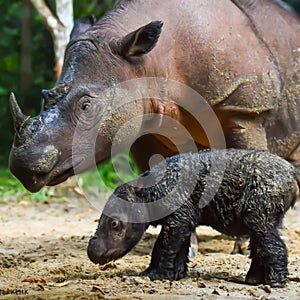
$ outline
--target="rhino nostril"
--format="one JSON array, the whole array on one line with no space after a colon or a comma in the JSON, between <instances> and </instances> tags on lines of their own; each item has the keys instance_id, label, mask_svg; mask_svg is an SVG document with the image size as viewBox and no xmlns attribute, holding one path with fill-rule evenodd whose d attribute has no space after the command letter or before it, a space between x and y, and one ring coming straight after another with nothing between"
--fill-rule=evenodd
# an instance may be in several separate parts
<instances>
[{"instance_id":1,"label":"rhino nostril","mask_svg":"<svg viewBox=\"0 0 300 300\"><path fill-rule=\"evenodd\" d=\"M91 236L89 240L89 244L91 245L95 243L98 237L96 235L92 235L94 236Z\"/></svg>"}]
</instances>

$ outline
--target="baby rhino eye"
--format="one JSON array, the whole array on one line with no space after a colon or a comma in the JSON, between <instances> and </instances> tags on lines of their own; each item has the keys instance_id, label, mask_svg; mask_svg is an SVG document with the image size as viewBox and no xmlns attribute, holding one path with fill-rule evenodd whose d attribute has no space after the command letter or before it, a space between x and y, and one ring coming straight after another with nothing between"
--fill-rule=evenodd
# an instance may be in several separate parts
<instances>
[{"instance_id":1,"label":"baby rhino eye","mask_svg":"<svg viewBox=\"0 0 300 300\"><path fill-rule=\"evenodd\" d=\"M119 220L115 219L114 218L111 222L111 228L113 229L117 229L118 228L120 224Z\"/></svg>"}]
</instances>

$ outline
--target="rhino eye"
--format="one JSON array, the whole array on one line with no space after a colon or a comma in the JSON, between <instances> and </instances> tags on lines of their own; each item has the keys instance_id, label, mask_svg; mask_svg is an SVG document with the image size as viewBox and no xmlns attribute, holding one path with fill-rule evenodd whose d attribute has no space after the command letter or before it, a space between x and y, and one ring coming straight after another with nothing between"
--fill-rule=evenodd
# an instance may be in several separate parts
<instances>
[{"instance_id":1,"label":"rhino eye","mask_svg":"<svg viewBox=\"0 0 300 300\"><path fill-rule=\"evenodd\" d=\"M120 225L120 224L119 220L115 219L114 218L111 222L111 228L114 229L118 229Z\"/></svg>"},{"instance_id":2,"label":"rhino eye","mask_svg":"<svg viewBox=\"0 0 300 300\"><path fill-rule=\"evenodd\" d=\"M82 105L82 110L84 111L88 111L90 109L91 105L90 101L85 101Z\"/></svg>"}]
</instances>

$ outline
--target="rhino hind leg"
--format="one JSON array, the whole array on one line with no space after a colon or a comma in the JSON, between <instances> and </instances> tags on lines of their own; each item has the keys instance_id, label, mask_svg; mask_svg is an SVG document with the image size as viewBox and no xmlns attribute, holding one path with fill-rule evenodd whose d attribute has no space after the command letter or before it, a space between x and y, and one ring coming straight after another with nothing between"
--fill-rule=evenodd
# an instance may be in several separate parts
<instances>
[{"instance_id":1,"label":"rhino hind leg","mask_svg":"<svg viewBox=\"0 0 300 300\"><path fill-rule=\"evenodd\" d=\"M273 230L266 233L262 236L251 237L251 252L252 262L249 270L246 277L246 283L251 284L267 284L273 287L284 287L288 280L288 266L287 251L286 247L284 243L280 237L277 230Z\"/></svg>"}]
</instances>

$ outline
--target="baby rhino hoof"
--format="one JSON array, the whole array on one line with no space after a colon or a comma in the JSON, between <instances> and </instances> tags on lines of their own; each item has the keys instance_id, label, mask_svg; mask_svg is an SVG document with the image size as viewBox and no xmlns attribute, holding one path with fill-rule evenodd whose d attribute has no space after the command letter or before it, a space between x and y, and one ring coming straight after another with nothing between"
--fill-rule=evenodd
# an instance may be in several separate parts
<instances>
[{"instance_id":1,"label":"baby rhino hoof","mask_svg":"<svg viewBox=\"0 0 300 300\"><path fill-rule=\"evenodd\" d=\"M153 267L149 267L139 275L143 276L147 276L152 280L178 280L184 278L186 274L186 272L176 272L173 270L166 270L158 268Z\"/></svg>"},{"instance_id":2,"label":"baby rhino hoof","mask_svg":"<svg viewBox=\"0 0 300 300\"><path fill-rule=\"evenodd\" d=\"M254 285L263 284L269 285L274 288L282 288L286 286L287 282L287 280L283 280L278 282L266 280L259 278L251 278L247 276L246 280L245 282L250 285Z\"/></svg>"},{"instance_id":3,"label":"baby rhino hoof","mask_svg":"<svg viewBox=\"0 0 300 300\"><path fill-rule=\"evenodd\" d=\"M271 271L269 267L263 266L259 266L259 267L254 269L253 267L249 270L248 274L247 274L245 282L250 285L254 285L263 284L269 285L274 288L280 288L285 287L288 281L287 276L287 272L280 272L276 273Z\"/></svg>"}]
</instances>

